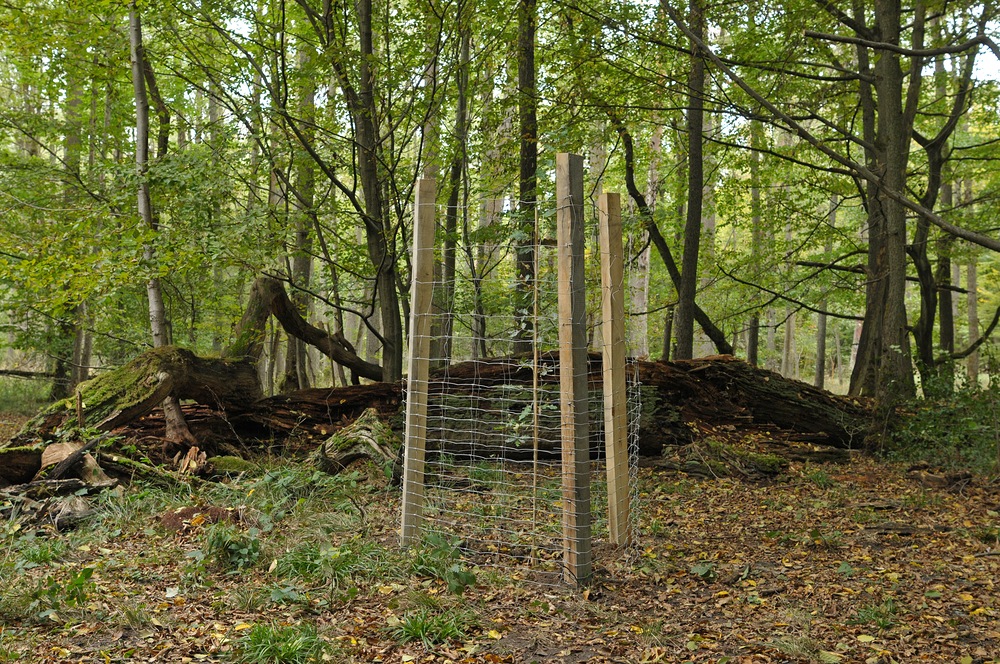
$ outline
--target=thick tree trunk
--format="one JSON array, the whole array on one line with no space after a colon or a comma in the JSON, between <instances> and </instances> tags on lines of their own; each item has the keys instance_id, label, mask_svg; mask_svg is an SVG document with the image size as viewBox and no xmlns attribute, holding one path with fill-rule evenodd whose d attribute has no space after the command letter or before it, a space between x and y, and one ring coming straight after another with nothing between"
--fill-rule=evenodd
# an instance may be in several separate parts
<instances>
[{"instance_id":1,"label":"thick tree trunk","mask_svg":"<svg viewBox=\"0 0 1000 664\"><path fill-rule=\"evenodd\" d=\"M880 184L868 186L867 195L869 240L868 261L869 280L866 292L865 319L850 389L851 394L871 394L888 406L915 393L905 306L906 260L906 213L901 204L885 192L904 192L912 123L908 108L904 109L903 88L904 80L900 56L891 50L881 53L873 68L875 96L866 82L862 84L862 113L866 137L872 135L874 150L868 150L869 167L882 174ZM891 44L899 45L902 19L899 3L892 0L876 0L874 18L881 40ZM867 67L867 52L863 46L858 48L863 72Z\"/></svg>"}]
</instances>

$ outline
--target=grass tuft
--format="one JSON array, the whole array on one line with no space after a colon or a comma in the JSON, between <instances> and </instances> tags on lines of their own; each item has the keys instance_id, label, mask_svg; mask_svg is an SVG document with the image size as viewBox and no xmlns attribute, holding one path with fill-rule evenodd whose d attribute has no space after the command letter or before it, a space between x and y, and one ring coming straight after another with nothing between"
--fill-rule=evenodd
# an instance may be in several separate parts
<instances>
[{"instance_id":1,"label":"grass tuft","mask_svg":"<svg viewBox=\"0 0 1000 664\"><path fill-rule=\"evenodd\" d=\"M324 656L329 654L331 646L318 635L315 627L307 622L298 625L280 626L269 624L255 624L238 643L234 653L234 661L243 664L307 664L324 661Z\"/></svg>"}]
</instances>

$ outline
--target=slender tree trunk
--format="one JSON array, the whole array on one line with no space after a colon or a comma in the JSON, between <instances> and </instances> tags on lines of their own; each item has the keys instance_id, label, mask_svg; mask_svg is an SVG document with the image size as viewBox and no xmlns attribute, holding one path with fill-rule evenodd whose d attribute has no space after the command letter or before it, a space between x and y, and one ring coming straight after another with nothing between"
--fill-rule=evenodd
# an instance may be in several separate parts
<instances>
[{"instance_id":1,"label":"slender tree trunk","mask_svg":"<svg viewBox=\"0 0 1000 664\"><path fill-rule=\"evenodd\" d=\"M978 295L978 274L976 257L972 257L967 266L967 282L966 287L968 291L967 300L967 317L970 343L979 336ZM978 386L978 382L980 370L979 351L977 350L967 357L967 374L972 386Z\"/></svg>"},{"instance_id":2,"label":"slender tree trunk","mask_svg":"<svg viewBox=\"0 0 1000 664\"><path fill-rule=\"evenodd\" d=\"M752 121L750 138L751 146L750 162L751 206L751 253L756 263L760 264L762 259L763 243L762 212L760 166L761 156L759 151L762 147L762 128L759 121ZM749 321L747 340L747 354L748 362L755 367L759 365L759 338L760 324L759 309L755 309Z\"/></svg>"},{"instance_id":3,"label":"slender tree trunk","mask_svg":"<svg viewBox=\"0 0 1000 664\"><path fill-rule=\"evenodd\" d=\"M465 176L468 160L468 92L471 34L464 17L465 5L461 2L458 6L460 31L458 60L459 64L456 74L456 103L454 131L456 147L450 166L448 183L449 191L445 219L445 235L442 248L442 280L440 292L439 354L435 356L445 365L450 363L452 358L457 241L460 215L465 218L467 206L463 204L468 197L461 195L465 187Z\"/></svg>"},{"instance_id":4,"label":"slender tree trunk","mask_svg":"<svg viewBox=\"0 0 1000 664\"><path fill-rule=\"evenodd\" d=\"M781 372L785 377L792 378L797 378L798 370L798 364L796 360L796 346L795 342L796 326L796 321L797 315L790 307L785 310L786 316L784 326L783 347L781 361Z\"/></svg>"},{"instance_id":5,"label":"slender tree trunk","mask_svg":"<svg viewBox=\"0 0 1000 664\"><path fill-rule=\"evenodd\" d=\"M358 172L362 184L365 206L365 226L369 257L376 270L376 285L381 325L383 381L394 382L402 378L403 350L403 333L397 284L397 274L394 237L396 232L389 221L379 169L379 134L377 122L378 114L375 91L376 75L373 69L375 58L372 27L372 0L360 0L356 3L359 31L360 58L358 62L359 74L358 95L350 98L359 151Z\"/></svg>"},{"instance_id":6,"label":"slender tree trunk","mask_svg":"<svg viewBox=\"0 0 1000 664\"><path fill-rule=\"evenodd\" d=\"M826 369L827 314L819 313L817 321L816 352L816 365L814 385L819 388L824 389ZM831 230L835 229L837 224L837 212L839 204L838 195L832 194L830 202L830 207L828 215L828 224ZM825 251L828 256L833 252L832 242L828 240L825 246ZM829 302L824 298L820 303L819 307L820 311L826 311Z\"/></svg>"},{"instance_id":7,"label":"slender tree trunk","mask_svg":"<svg viewBox=\"0 0 1000 664\"><path fill-rule=\"evenodd\" d=\"M80 381L80 362L84 337L82 316L85 308L82 303L65 312L62 319L54 327L55 344L52 350L55 360L50 398L54 401L66 398ZM71 69L67 72L67 98L65 109L67 130L64 139L64 160L66 171L66 180L63 191L63 199L66 210L77 207L77 182L81 177L82 145L82 124L80 110L82 103L82 93L76 73Z\"/></svg>"},{"instance_id":8,"label":"slender tree trunk","mask_svg":"<svg viewBox=\"0 0 1000 664\"><path fill-rule=\"evenodd\" d=\"M632 315L627 328L629 354L634 357L649 357L649 316L647 312L649 307L649 286L651 246L648 228L633 236L633 247L638 249L630 275L629 286ZM654 129L649 148L650 157L645 198L651 215L654 219L660 195L663 130L662 124L658 124Z\"/></svg>"},{"instance_id":9,"label":"slender tree trunk","mask_svg":"<svg viewBox=\"0 0 1000 664\"><path fill-rule=\"evenodd\" d=\"M308 320L311 298L308 294L312 279L313 230L317 224L316 211L314 206L315 188L314 162L300 146L293 156L293 167L295 171L295 193L292 210L293 216L294 248L291 258L291 281L293 287L290 298L299 314ZM278 390L284 392L309 388L307 344L297 338L289 336L286 353L285 371ZM315 103L316 85L309 77L304 78L299 107L299 114L303 124L302 131L308 141L313 140L316 111ZM309 56L303 48L298 55L300 68L309 65Z\"/></svg>"},{"instance_id":10,"label":"slender tree trunk","mask_svg":"<svg viewBox=\"0 0 1000 664\"><path fill-rule=\"evenodd\" d=\"M705 64L699 53L695 42L691 41L690 70L688 80L688 102L687 121L688 143L688 187L687 214L684 232L684 246L682 258L677 313L675 324L677 345L675 359L691 359L693 355L694 317L695 299L698 281L698 262L703 206L704 169L703 148L703 127L705 80ZM704 38L704 18L700 0L690 0L690 28L698 39Z\"/></svg>"},{"instance_id":11,"label":"slender tree trunk","mask_svg":"<svg viewBox=\"0 0 1000 664\"><path fill-rule=\"evenodd\" d=\"M537 194L537 112L535 56L536 11L536 0L518 0L518 32L517 53L518 75L518 111L520 132L518 226L516 251L515 323L517 327L513 349L515 353L527 353L531 351L534 332L533 311L535 218Z\"/></svg>"},{"instance_id":12,"label":"slender tree trunk","mask_svg":"<svg viewBox=\"0 0 1000 664\"><path fill-rule=\"evenodd\" d=\"M158 231L158 225L153 214L148 183L146 177L149 159L148 149L149 131L149 107L146 89L146 60L143 49L141 19L134 0L132 0L129 13L132 74L136 109L136 167L139 183L137 194L137 207L140 218L153 231ZM147 283L147 295L149 306L149 317L154 347L162 347L169 343L168 330L159 279L154 276ZM168 443L197 444L196 440L188 428L178 402L173 396L167 396L162 403L167 430L166 435ZM144 260L150 265L155 265L155 246L151 240L144 249Z\"/></svg>"},{"instance_id":13,"label":"slender tree trunk","mask_svg":"<svg viewBox=\"0 0 1000 664\"><path fill-rule=\"evenodd\" d=\"M948 358L955 350L955 324L953 294L949 287L952 283L952 270L951 251L954 244L954 236L941 233L936 242L937 264L934 279L938 300L938 348L945 355L945 359L937 368L940 388L944 394L950 395L954 392L955 372L954 362ZM954 206L954 193L950 163L945 152L941 172L940 203L942 211L946 212ZM948 73L943 55L935 58L936 97L942 101L948 99ZM943 31L940 19L935 19L934 28L940 41Z\"/></svg>"}]
</instances>

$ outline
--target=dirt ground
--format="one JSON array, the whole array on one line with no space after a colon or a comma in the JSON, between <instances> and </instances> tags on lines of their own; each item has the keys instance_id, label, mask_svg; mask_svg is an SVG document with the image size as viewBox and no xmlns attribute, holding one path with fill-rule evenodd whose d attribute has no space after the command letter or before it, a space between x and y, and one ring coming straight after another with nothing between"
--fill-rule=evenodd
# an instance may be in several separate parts
<instances>
[{"instance_id":1,"label":"dirt ground","mask_svg":"<svg viewBox=\"0 0 1000 664\"><path fill-rule=\"evenodd\" d=\"M251 636L261 624L275 630L307 626L323 646L316 662L867 662L1000 662L1000 594L995 586L1000 570L1000 485L975 479L947 488L930 488L920 474L857 455L848 465L791 465L777 479L693 478L673 470L641 469L637 546L627 550L597 545L595 581L584 589L539 582L530 568L480 568L458 556L421 565L395 545L400 493L375 473L352 475L324 493L273 471L268 482L242 475L220 488L207 483L168 491L136 487L99 498L97 516L75 531L59 534L43 524L0 522L0 571L6 577L0 595L0 662L141 662L313 661L251 652ZM212 532L237 539L226 568L211 549ZM440 618L450 620L459 632L450 638L440 624L415 636L405 629ZM476 577L460 596L447 587L466 570ZM238 510L237 518L205 518L208 506ZM238 550L248 532L261 550ZM183 518L169 526L165 515L186 506ZM326 566L310 569L307 551ZM226 532L211 523L232 522Z\"/></svg>"}]
</instances>

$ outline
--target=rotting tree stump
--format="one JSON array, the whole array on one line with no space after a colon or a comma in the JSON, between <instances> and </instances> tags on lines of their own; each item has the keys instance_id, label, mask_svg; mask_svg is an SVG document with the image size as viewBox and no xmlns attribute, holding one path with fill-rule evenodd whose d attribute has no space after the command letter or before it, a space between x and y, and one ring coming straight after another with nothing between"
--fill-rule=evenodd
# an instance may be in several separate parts
<instances>
[{"instance_id":1,"label":"rotting tree stump","mask_svg":"<svg viewBox=\"0 0 1000 664\"><path fill-rule=\"evenodd\" d=\"M391 464L398 465L402 446L402 442L398 435L383 421L375 408L368 408L352 423L331 436L318 446L310 458L317 468L327 473L336 474L342 471L351 464L361 459L369 459L380 465Z\"/></svg>"},{"instance_id":2,"label":"rotting tree stump","mask_svg":"<svg viewBox=\"0 0 1000 664\"><path fill-rule=\"evenodd\" d=\"M169 395L181 400L191 400L228 413L240 413L251 407L260 397L260 388L255 368L245 361L200 357L188 350L172 346L166 346L145 352L126 364L80 385L72 396L51 405L30 421L13 440L16 444L36 443L49 440L56 431L70 427L89 427L107 432L128 424L153 411Z\"/></svg>"}]
</instances>

